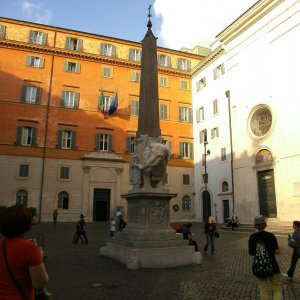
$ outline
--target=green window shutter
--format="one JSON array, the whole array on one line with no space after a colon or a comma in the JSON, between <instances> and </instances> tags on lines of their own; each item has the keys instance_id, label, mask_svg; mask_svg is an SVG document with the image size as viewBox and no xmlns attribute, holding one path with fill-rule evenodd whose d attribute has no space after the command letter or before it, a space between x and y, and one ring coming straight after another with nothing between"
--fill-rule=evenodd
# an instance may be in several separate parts
<instances>
[{"instance_id":1,"label":"green window shutter","mask_svg":"<svg viewBox=\"0 0 300 300\"><path fill-rule=\"evenodd\" d=\"M39 67L42 68L44 67L45 59L44 58L40 58L39 63Z\"/></svg>"},{"instance_id":2,"label":"green window shutter","mask_svg":"<svg viewBox=\"0 0 300 300\"><path fill-rule=\"evenodd\" d=\"M78 39L77 44L77 51L82 52L83 50L83 40L82 39Z\"/></svg>"},{"instance_id":3,"label":"green window shutter","mask_svg":"<svg viewBox=\"0 0 300 300\"><path fill-rule=\"evenodd\" d=\"M187 70L190 71L191 69L191 61L189 60L187 60Z\"/></svg>"},{"instance_id":4,"label":"green window shutter","mask_svg":"<svg viewBox=\"0 0 300 300\"><path fill-rule=\"evenodd\" d=\"M28 42L30 43L34 43L34 31L32 30L30 30L29 34L29 38Z\"/></svg>"},{"instance_id":5,"label":"green window shutter","mask_svg":"<svg viewBox=\"0 0 300 300\"><path fill-rule=\"evenodd\" d=\"M26 64L27 66L31 66L31 56L26 56Z\"/></svg>"},{"instance_id":6,"label":"green window shutter","mask_svg":"<svg viewBox=\"0 0 300 300\"><path fill-rule=\"evenodd\" d=\"M22 139L22 135L23 127L19 126L17 128L17 142L16 140L17 145L21 145Z\"/></svg>"},{"instance_id":7,"label":"green window shutter","mask_svg":"<svg viewBox=\"0 0 300 300\"><path fill-rule=\"evenodd\" d=\"M193 120L193 113L192 108L190 108L188 109L189 117L189 122L191 122L192 124Z\"/></svg>"},{"instance_id":8,"label":"green window shutter","mask_svg":"<svg viewBox=\"0 0 300 300\"><path fill-rule=\"evenodd\" d=\"M21 101L22 103L26 103L26 99L27 87L25 84L22 88L22 96Z\"/></svg>"},{"instance_id":9,"label":"green window shutter","mask_svg":"<svg viewBox=\"0 0 300 300\"><path fill-rule=\"evenodd\" d=\"M62 91L61 106L61 107L65 107L65 103L66 91Z\"/></svg>"},{"instance_id":10,"label":"green window shutter","mask_svg":"<svg viewBox=\"0 0 300 300\"><path fill-rule=\"evenodd\" d=\"M35 101L36 99L35 103L38 104L40 103L41 93L41 89L42 91L41 87L37 87L36 93L36 97Z\"/></svg>"},{"instance_id":11,"label":"green window shutter","mask_svg":"<svg viewBox=\"0 0 300 300\"><path fill-rule=\"evenodd\" d=\"M113 141L113 136L112 135L108 135L108 151L112 151L113 149L112 145Z\"/></svg>"},{"instance_id":12,"label":"green window shutter","mask_svg":"<svg viewBox=\"0 0 300 300\"><path fill-rule=\"evenodd\" d=\"M171 57L169 56L167 56L167 66L170 67L171 67Z\"/></svg>"},{"instance_id":13,"label":"green window shutter","mask_svg":"<svg viewBox=\"0 0 300 300\"><path fill-rule=\"evenodd\" d=\"M96 139L95 150L99 150L100 138L100 134L96 134Z\"/></svg>"},{"instance_id":14,"label":"green window shutter","mask_svg":"<svg viewBox=\"0 0 300 300\"><path fill-rule=\"evenodd\" d=\"M189 143L190 157L192 160L193 158L194 155L193 154L193 144L191 143Z\"/></svg>"},{"instance_id":15,"label":"green window shutter","mask_svg":"<svg viewBox=\"0 0 300 300\"><path fill-rule=\"evenodd\" d=\"M78 109L76 108L78 108L78 104L80 95L80 93L76 92L74 92L74 108Z\"/></svg>"},{"instance_id":16,"label":"green window shutter","mask_svg":"<svg viewBox=\"0 0 300 300\"><path fill-rule=\"evenodd\" d=\"M179 144L179 148L180 156L183 157L184 150L184 146L183 142L180 142Z\"/></svg>"},{"instance_id":17,"label":"green window shutter","mask_svg":"<svg viewBox=\"0 0 300 300\"><path fill-rule=\"evenodd\" d=\"M64 61L63 69L64 71L68 71L68 66L69 62L68 61Z\"/></svg>"},{"instance_id":18,"label":"green window shutter","mask_svg":"<svg viewBox=\"0 0 300 300\"><path fill-rule=\"evenodd\" d=\"M101 43L100 46L100 55L104 55L104 48L105 44Z\"/></svg>"},{"instance_id":19,"label":"green window shutter","mask_svg":"<svg viewBox=\"0 0 300 300\"><path fill-rule=\"evenodd\" d=\"M131 47L129 50L129 60L133 60L133 50Z\"/></svg>"},{"instance_id":20,"label":"green window shutter","mask_svg":"<svg viewBox=\"0 0 300 300\"><path fill-rule=\"evenodd\" d=\"M32 146L36 146L36 137L37 129L36 128L32 128L32 137L31 144Z\"/></svg>"},{"instance_id":21,"label":"green window shutter","mask_svg":"<svg viewBox=\"0 0 300 300\"><path fill-rule=\"evenodd\" d=\"M62 148L62 130L58 130L57 135L57 148Z\"/></svg>"},{"instance_id":22,"label":"green window shutter","mask_svg":"<svg viewBox=\"0 0 300 300\"><path fill-rule=\"evenodd\" d=\"M129 154L131 151L130 152L131 146L131 137L127 137L126 150Z\"/></svg>"},{"instance_id":23,"label":"green window shutter","mask_svg":"<svg viewBox=\"0 0 300 300\"><path fill-rule=\"evenodd\" d=\"M66 38L66 42L65 47L66 49L70 49L70 37L67 36Z\"/></svg>"},{"instance_id":24,"label":"green window shutter","mask_svg":"<svg viewBox=\"0 0 300 300\"><path fill-rule=\"evenodd\" d=\"M181 107L179 107L179 121L182 121L183 119L183 108Z\"/></svg>"},{"instance_id":25,"label":"green window shutter","mask_svg":"<svg viewBox=\"0 0 300 300\"><path fill-rule=\"evenodd\" d=\"M177 69L181 69L181 60L179 57L177 60Z\"/></svg>"},{"instance_id":26,"label":"green window shutter","mask_svg":"<svg viewBox=\"0 0 300 300\"><path fill-rule=\"evenodd\" d=\"M75 70L76 73L80 73L80 63L76 63Z\"/></svg>"},{"instance_id":27,"label":"green window shutter","mask_svg":"<svg viewBox=\"0 0 300 300\"><path fill-rule=\"evenodd\" d=\"M47 37L47 33L42 33L42 45L46 45Z\"/></svg>"},{"instance_id":28,"label":"green window shutter","mask_svg":"<svg viewBox=\"0 0 300 300\"><path fill-rule=\"evenodd\" d=\"M77 132L73 131L71 133L71 149L75 149L76 147L76 133Z\"/></svg>"},{"instance_id":29,"label":"green window shutter","mask_svg":"<svg viewBox=\"0 0 300 300\"><path fill-rule=\"evenodd\" d=\"M114 45L112 45L112 57L116 57L116 46Z\"/></svg>"},{"instance_id":30,"label":"green window shutter","mask_svg":"<svg viewBox=\"0 0 300 300\"><path fill-rule=\"evenodd\" d=\"M6 26L4 25L0 25L0 38L3 39L5 38L6 28Z\"/></svg>"}]
</instances>

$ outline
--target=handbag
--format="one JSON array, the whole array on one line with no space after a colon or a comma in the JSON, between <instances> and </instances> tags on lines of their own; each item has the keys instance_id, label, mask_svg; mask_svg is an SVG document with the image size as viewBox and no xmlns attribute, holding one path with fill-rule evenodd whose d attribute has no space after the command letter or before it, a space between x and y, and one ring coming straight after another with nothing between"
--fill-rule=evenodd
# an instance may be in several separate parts
<instances>
[{"instance_id":1,"label":"handbag","mask_svg":"<svg viewBox=\"0 0 300 300\"><path fill-rule=\"evenodd\" d=\"M215 230L214 235L217 239L218 238L220 237L219 233L216 231Z\"/></svg>"},{"instance_id":2,"label":"handbag","mask_svg":"<svg viewBox=\"0 0 300 300\"><path fill-rule=\"evenodd\" d=\"M3 249L5 265L8 273L12 281L24 300L29 300L28 296L27 295L21 286L17 281L13 275L13 274L10 268L9 267L7 258L6 247L6 239L4 239L3 242ZM39 292L35 291L35 300L51 300L51 294L46 291L46 289L43 289L43 290Z\"/></svg>"}]
</instances>

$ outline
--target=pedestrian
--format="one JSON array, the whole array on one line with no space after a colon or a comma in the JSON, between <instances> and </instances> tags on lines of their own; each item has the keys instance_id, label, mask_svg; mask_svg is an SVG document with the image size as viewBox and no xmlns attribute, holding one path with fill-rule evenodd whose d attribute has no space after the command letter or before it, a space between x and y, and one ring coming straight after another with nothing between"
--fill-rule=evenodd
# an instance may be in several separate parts
<instances>
[{"instance_id":1,"label":"pedestrian","mask_svg":"<svg viewBox=\"0 0 300 300\"><path fill-rule=\"evenodd\" d=\"M290 267L287 273L282 273L282 275L290 280L292 280L293 275L296 267L296 265L300 257L300 222L298 221L293 221L293 227L294 231L291 237L289 235L288 244L293 250Z\"/></svg>"},{"instance_id":2,"label":"pedestrian","mask_svg":"<svg viewBox=\"0 0 300 300\"><path fill-rule=\"evenodd\" d=\"M120 232L125 228L127 224L124 220L122 214L119 214L118 217L118 231L120 231Z\"/></svg>"},{"instance_id":3,"label":"pedestrian","mask_svg":"<svg viewBox=\"0 0 300 300\"><path fill-rule=\"evenodd\" d=\"M53 226L56 226L58 214L58 211L55 209L53 212Z\"/></svg>"},{"instance_id":4,"label":"pedestrian","mask_svg":"<svg viewBox=\"0 0 300 300\"><path fill-rule=\"evenodd\" d=\"M82 213L80 216L80 219L77 224L77 235L75 239L74 238L74 243L77 244L78 240L83 237L85 245L86 244L88 244L88 240L86 234L86 223L84 219L84 215Z\"/></svg>"},{"instance_id":5,"label":"pedestrian","mask_svg":"<svg viewBox=\"0 0 300 300\"><path fill-rule=\"evenodd\" d=\"M275 256L280 254L277 240L274 234L273 234L264 230L267 226L266 221L264 216L260 215L255 217L254 226L257 232L252 234L249 238L248 245L249 254L254 257L252 269L254 274L258 280L258 284L260 292L260 299L263 300L269 299L268 293L269 287L270 283L272 288L273 294L273 299L278 300L282 299L281 291L280 274L280 270L277 262ZM264 265L263 267L260 267L260 272L258 273L255 268L255 264L262 263L267 263L271 266Z\"/></svg>"},{"instance_id":6,"label":"pedestrian","mask_svg":"<svg viewBox=\"0 0 300 300\"><path fill-rule=\"evenodd\" d=\"M110 237L113 237L115 232L115 222L114 218L111 218L110 221Z\"/></svg>"},{"instance_id":7,"label":"pedestrian","mask_svg":"<svg viewBox=\"0 0 300 300\"><path fill-rule=\"evenodd\" d=\"M206 236L206 243L204 249L204 251L205 255L209 246L211 247L211 253L213 254L217 253L215 251L215 241L216 225L214 221L214 217L212 216L210 216L204 226L204 232Z\"/></svg>"},{"instance_id":8,"label":"pedestrian","mask_svg":"<svg viewBox=\"0 0 300 300\"><path fill-rule=\"evenodd\" d=\"M187 224L183 226L183 232L182 230L183 239L185 240L189 240L189 245L193 245L195 247L195 251L198 252L199 252L197 243L193 238L191 231L192 224L191 223L187 223Z\"/></svg>"},{"instance_id":9,"label":"pedestrian","mask_svg":"<svg viewBox=\"0 0 300 300\"><path fill-rule=\"evenodd\" d=\"M1 215L0 230L3 236L0 240L0 272L1 276L0 283L0 295L1 300L23 299L33 300L36 294L43 295L45 299L50 299L50 294L45 289L48 279L48 275L43 260L43 250L33 241L25 238L25 233L31 229L32 219L32 215L29 209L22 205L15 205L5 209Z\"/></svg>"}]
</instances>

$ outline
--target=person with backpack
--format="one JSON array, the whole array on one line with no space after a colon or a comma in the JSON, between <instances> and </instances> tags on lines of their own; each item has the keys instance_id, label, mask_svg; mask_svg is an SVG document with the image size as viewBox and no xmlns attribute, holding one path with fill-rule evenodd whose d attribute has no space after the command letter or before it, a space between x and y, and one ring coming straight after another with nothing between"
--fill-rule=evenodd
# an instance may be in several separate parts
<instances>
[{"instance_id":1,"label":"person with backpack","mask_svg":"<svg viewBox=\"0 0 300 300\"><path fill-rule=\"evenodd\" d=\"M273 294L273 299L278 300L282 299L280 276L280 270L277 262L275 256L280 254L278 243L275 235L269 232L265 231L265 229L267 226L266 221L264 216L260 215L255 217L254 226L257 232L252 234L249 238L248 245L249 254L253 256L253 261L252 268L253 274L257 277L261 300L269 299L268 293L269 287L270 283L272 288Z\"/></svg>"}]
</instances>

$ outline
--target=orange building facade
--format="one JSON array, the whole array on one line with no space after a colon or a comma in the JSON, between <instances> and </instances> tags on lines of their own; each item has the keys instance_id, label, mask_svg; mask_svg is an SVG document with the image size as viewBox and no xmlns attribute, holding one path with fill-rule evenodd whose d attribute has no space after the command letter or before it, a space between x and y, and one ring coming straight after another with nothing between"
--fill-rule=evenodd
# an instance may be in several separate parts
<instances>
[{"instance_id":1,"label":"orange building facade","mask_svg":"<svg viewBox=\"0 0 300 300\"><path fill-rule=\"evenodd\" d=\"M0 205L10 205L21 203L37 208L42 221L51 221L53 209L58 209L58 221L73 221L78 219L79 214L84 213L89 221L106 221L118 211L122 211L126 218L126 201L121 196L131 189L129 177L129 164L134 147L134 140L137 128L140 78L141 43L66 29L4 18L0 18L0 149L1 182ZM171 201L171 220L191 220L195 217L193 191L193 149L191 71L204 57L199 55L158 47L158 73L160 116L160 125L163 138L174 154L168 166L165 183L172 193L178 196ZM117 101L117 107L113 105Z\"/></svg>"}]
</instances>

